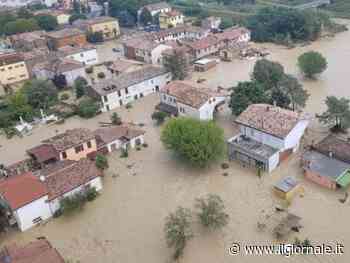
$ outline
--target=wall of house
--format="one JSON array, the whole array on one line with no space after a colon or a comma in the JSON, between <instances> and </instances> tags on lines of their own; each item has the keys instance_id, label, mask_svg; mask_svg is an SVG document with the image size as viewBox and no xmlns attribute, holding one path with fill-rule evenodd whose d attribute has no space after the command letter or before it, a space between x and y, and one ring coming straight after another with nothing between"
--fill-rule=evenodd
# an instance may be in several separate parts
<instances>
[{"instance_id":1,"label":"wall of house","mask_svg":"<svg viewBox=\"0 0 350 263\"><path fill-rule=\"evenodd\" d=\"M326 188L333 189L331 190L336 190L336 183L329 178L325 176L321 176L318 174L307 169L304 172L304 174L305 178L309 180Z\"/></svg>"},{"instance_id":2,"label":"wall of house","mask_svg":"<svg viewBox=\"0 0 350 263\"><path fill-rule=\"evenodd\" d=\"M169 28L169 26L175 27L180 24L182 24L184 23L184 19L183 15L172 16L168 16L164 15L165 16L159 16L159 25L161 29L165 29Z\"/></svg>"},{"instance_id":3,"label":"wall of house","mask_svg":"<svg viewBox=\"0 0 350 263\"><path fill-rule=\"evenodd\" d=\"M209 55L211 55L218 52L219 50L219 44L215 44L207 48L195 50L192 50L191 52L195 58L195 59L199 59Z\"/></svg>"},{"instance_id":4,"label":"wall of house","mask_svg":"<svg viewBox=\"0 0 350 263\"><path fill-rule=\"evenodd\" d=\"M69 22L70 15L68 14L61 14L57 16L56 16L58 24L61 25L68 24Z\"/></svg>"},{"instance_id":5,"label":"wall of house","mask_svg":"<svg viewBox=\"0 0 350 263\"><path fill-rule=\"evenodd\" d=\"M116 108L143 97L155 92L156 92L156 87L162 88L167 82L171 80L171 73L166 73L161 75L145 81L139 83L132 86L128 87L128 94L125 89L120 90L120 97L117 91L109 94L101 98L102 104L102 111L105 112ZM107 100L104 100L106 96Z\"/></svg>"},{"instance_id":6,"label":"wall of house","mask_svg":"<svg viewBox=\"0 0 350 263\"><path fill-rule=\"evenodd\" d=\"M119 24L117 20L113 21L110 21L102 23L95 24L90 26L90 31L93 32L102 32L105 40L109 39L113 39L119 36L120 35L120 31Z\"/></svg>"},{"instance_id":7,"label":"wall of house","mask_svg":"<svg viewBox=\"0 0 350 263\"><path fill-rule=\"evenodd\" d=\"M70 148L65 150L64 152L65 152L67 157L65 158L63 158L63 152L60 152L60 160L64 160L65 159L77 161L81 159L86 158L88 154L93 152L97 151L97 147L96 140L94 139L90 141L91 143L91 147L89 148L87 144L87 142L85 142L82 144L84 149L83 151L77 153L75 150L75 147Z\"/></svg>"},{"instance_id":8,"label":"wall of house","mask_svg":"<svg viewBox=\"0 0 350 263\"><path fill-rule=\"evenodd\" d=\"M84 51L78 53L67 56L66 57L82 63L85 65L92 65L98 63L98 57L97 50L95 49L92 49Z\"/></svg>"},{"instance_id":9,"label":"wall of house","mask_svg":"<svg viewBox=\"0 0 350 263\"><path fill-rule=\"evenodd\" d=\"M151 63L154 64L162 64L162 53L164 50L171 49L172 47L167 45L161 44L159 45L151 51Z\"/></svg>"},{"instance_id":10,"label":"wall of house","mask_svg":"<svg viewBox=\"0 0 350 263\"><path fill-rule=\"evenodd\" d=\"M90 185L91 189L92 188L94 187L97 191L101 191L103 187L102 185L102 181L101 177L97 177L93 179L85 184L78 187L68 192L57 198L50 201L49 201L48 205L52 214L53 214L58 210L60 209L60 201L64 198L71 196L83 190L86 186Z\"/></svg>"},{"instance_id":11,"label":"wall of house","mask_svg":"<svg viewBox=\"0 0 350 263\"><path fill-rule=\"evenodd\" d=\"M297 151L299 146L300 141L310 121L304 120L301 121L300 120L297 124L287 136L285 139L285 142L284 149L293 149L293 152Z\"/></svg>"},{"instance_id":12,"label":"wall of house","mask_svg":"<svg viewBox=\"0 0 350 263\"><path fill-rule=\"evenodd\" d=\"M80 34L78 35L77 35L61 38L48 38L49 40L50 45L53 49L57 49L61 47L70 45L71 46L83 46L87 44L86 34Z\"/></svg>"},{"instance_id":13,"label":"wall of house","mask_svg":"<svg viewBox=\"0 0 350 263\"><path fill-rule=\"evenodd\" d=\"M47 195L30 203L18 209L14 212L14 215L18 224L18 226L21 231L25 231L32 227L36 225L38 223L34 223L33 220L40 218L44 221L45 220L49 219L52 215L49 205L47 201L48 200L48 196Z\"/></svg>"},{"instance_id":14,"label":"wall of house","mask_svg":"<svg viewBox=\"0 0 350 263\"><path fill-rule=\"evenodd\" d=\"M279 152L277 152L269 158L268 164L269 168L268 166L268 172L272 172L279 164Z\"/></svg>"},{"instance_id":15,"label":"wall of house","mask_svg":"<svg viewBox=\"0 0 350 263\"><path fill-rule=\"evenodd\" d=\"M0 66L0 85L9 85L18 82L26 80L29 78L29 73L27 69L26 65L24 61L20 61L20 62L2 66Z\"/></svg>"},{"instance_id":16,"label":"wall of house","mask_svg":"<svg viewBox=\"0 0 350 263\"><path fill-rule=\"evenodd\" d=\"M87 79L86 73L84 68L83 67L74 70L63 73L63 75L65 75L67 83L67 85L71 86L73 85L75 80L79 77L85 77L83 78Z\"/></svg>"},{"instance_id":17,"label":"wall of house","mask_svg":"<svg viewBox=\"0 0 350 263\"><path fill-rule=\"evenodd\" d=\"M219 104L225 101L225 97L215 97L217 98L212 98L203 105L202 106L199 110L199 118L202 120L211 120L215 117L213 116L215 108L218 104Z\"/></svg>"},{"instance_id":18,"label":"wall of house","mask_svg":"<svg viewBox=\"0 0 350 263\"><path fill-rule=\"evenodd\" d=\"M284 140L260 131L243 125L240 125L240 133L255 140L264 144L266 144L274 148L279 149L283 149L284 147Z\"/></svg>"}]
</instances>

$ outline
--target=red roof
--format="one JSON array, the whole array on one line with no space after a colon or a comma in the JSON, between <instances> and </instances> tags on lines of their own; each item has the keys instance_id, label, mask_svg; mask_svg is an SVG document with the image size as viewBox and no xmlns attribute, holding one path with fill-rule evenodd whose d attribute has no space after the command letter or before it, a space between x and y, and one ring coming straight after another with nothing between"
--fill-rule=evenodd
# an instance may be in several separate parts
<instances>
[{"instance_id":1,"label":"red roof","mask_svg":"<svg viewBox=\"0 0 350 263\"><path fill-rule=\"evenodd\" d=\"M64 263L64 260L57 250L51 246L51 245L46 239L36 240L38 241L31 242L24 246L19 247L15 244L8 246L4 247L3 251L0 251L0 263L8 263L6 262L13 263Z\"/></svg>"},{"instance_id":2,"label":"red roof","mask_svg":"<svg viewBox=\"0 0 350 263\"><path fill-rule=\"evenodd\" d=\"M55 148L51 145L47 144L42 144L40 145L28 150L27 152L35 157L38 162L41 163L53 159L59 159L59 157L58 153Z\"/></svg>"},{"instance_id":3,"label":"red roof","mask_svg":"<svg viewBox=\"0 0 350 263\"><path fill-rule=\"evenodd\" d=\"M35 176L30 172L29 172L22 175L14 176L1 182L0 183L0 194L8 203L11 209L15 210L24 206L29 203L38 199L48 194L48 190L43 182L41 182L39 178Z\"/></svg>"}]
</instances>

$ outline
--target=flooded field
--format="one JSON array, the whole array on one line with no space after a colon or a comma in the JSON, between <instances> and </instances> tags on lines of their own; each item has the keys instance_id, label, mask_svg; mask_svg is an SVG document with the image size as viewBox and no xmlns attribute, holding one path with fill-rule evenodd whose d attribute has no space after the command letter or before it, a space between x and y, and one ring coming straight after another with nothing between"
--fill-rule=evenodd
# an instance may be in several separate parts
<instances>
[{"instance_id":1,"label":"flooded field","mask_svg":"<svg viewBox=\"0 0 350 263\"><path fill-rule=\"evenodd\" d=\"M82 212L71 217L61 217L23 233L16 232L0 237L0 245L13 242L26 242L40 236L46 236L65 258L71 262L92 263L144 262L161 263L170 262L172 250L166 247L163 230L164 218L178 206L193 208L194 199L209 193L219 194L224 200L231 219L228 226L224 230L216 232L205 231L194 222L195 230L195 238L189 242L184 255L180 262L187 263L199 262L204 263L220 262L225 263L237 262L241 263L262 262L281 263L286 262L349 263L350 239L348 224L350 213L350 202L341 203L337 200L343 197L345 193L326 190L303 180L299 166L299 156L295 155L271 174L259 179L254 171L242 167L235 163L230 163L227 176L222 176L223 172L218 163L207 170L194 170L176 162L168 151L163 148L159 139L160 128L153 125L150 116L158 100L155 94L134 103L131 110L121 109L116 110L124 121L132 121L145 124L146 137L149 147L138 151L131 151L128 159L120 159L118 153L110 157L110 168L104 178L104 188L101 196L94 202L86 206ZM233 242L250 243L276 243L270 231L258 231L257 222L269 224L269 217L275 213L275 206L281 203L272 193L271 188L274 182L287 175L292 175L302 180L306 196L294 200L289 210L302 218L301 223L303 227L300 233L290 236L290 244L296 236L302 239L308 238L315 244L338 242L344 244L346 254L342 256L293 256L289 258L278 256L230 256L227 249ZM281 62L289 73L298 74L296 63L298 55L307 50L316 50L321 52L327 57L329 64L327 71L316 81L303 81L304 86L311 94L306 110L312 113L321 112L324 108L323 101L327 95L350 96L349 82L350 40L350 32L345 32L333 38L322 40L309 46L290 50L270 45L267 46L271 53L270 59ZM23 158L25 149L37 144L42 140L66 129L76 127L97 128L99 121L108 121L110 114L103 114L91 120L72 118L62 125L36 128L30 136L8 140L0 137L0 162L10 163ZM217 68L204 74L198 74L193 78L205 77L209 85L229 87L243 80L247 80L254 64L254 60L220 63ZM218 122L225 130L225 136L230 137L235 132L232 126L233 117L226 111L218 115ZM314 121L312 127L307 135L307 139L323 136L327 131Z\"/></svg>"}]
</instances>

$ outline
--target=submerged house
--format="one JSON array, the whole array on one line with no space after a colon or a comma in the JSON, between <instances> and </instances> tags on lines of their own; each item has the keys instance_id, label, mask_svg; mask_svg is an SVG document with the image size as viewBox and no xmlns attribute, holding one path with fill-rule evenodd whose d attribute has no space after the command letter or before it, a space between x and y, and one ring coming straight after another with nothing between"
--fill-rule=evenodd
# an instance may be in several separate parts
<instances>
[{"instance_id":1,"label":"submerged house","mask_svg":"<svg viewBox=\"0 0 350 263\"><path fill-rule=\"evenodd\" d=\"M238 116L235 122L239 126L240 130L239 134L229 139L228 144L230 160L237 160L249 166L260 167L264 170L270 172L274 169L284 160L290 155L298 150L302 137L309 123L309 117L308 115L295 112L278 107L266 104L252 104L243 112Z\"/></svg>"},{"instance_id":2,"label":"submerged house","mask_svg":"<svg viewBox=\"0 0 350 263\"><path fill-rule=\"evenodd\" d=\"M346 188L350 183L350 143L347 141L333 135L329 135L317 144L312 146L303 154L301 162L304 172L305 178L324 187L335 190L339 188Z\"/></svg>"}]
</instances>

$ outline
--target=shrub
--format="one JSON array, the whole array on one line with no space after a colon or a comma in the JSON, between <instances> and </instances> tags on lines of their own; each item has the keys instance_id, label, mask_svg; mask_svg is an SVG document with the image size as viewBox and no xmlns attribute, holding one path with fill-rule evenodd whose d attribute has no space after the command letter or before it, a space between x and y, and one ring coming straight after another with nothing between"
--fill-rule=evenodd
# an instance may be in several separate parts
<instances>
[{"instance_id":1,"label":"shrub","mask_svg":"<svg viewBox=\"0 0 350 263\"><path fill-rule=\"evenodd\" d=\"M113 125L120 125L122 124L122 120L121 119L115 111L111 116L110 119L111 117L111 121Z\"/></svg>"},{"instance_id":2,"label":"shrub","mask_svg":"<svg viewBox=\"0 0 350 263\"><path fill-rule=\"evenodd\" d=\"M95 161L95 164L97 168L103 170L107 168L108 168L108 161L106 157L107 156L105 156L101 154L97 154Z\"/></svg>"},{"instance_id":3,"label":"shrub","mask_svg":"<svg viewBox=\"0 0 350 263\"><path fill-rule=\"evenodd\" d=\"M123 148L122 147L122 152L120 157L123 158L128 158L128 150Z\"/></svg>"},{"instance_id":4,"label":"shrub","mask_svg":"<svg viewBox=\"0 0 350 263\"><path fill-rule=\"evenodd\" d=\"M88 98L81 101L78 106L77 113L80 117L85 118L91 118L97 115L97 114L99 110L99 105L95 100Z\"/></svg>"},{"instance_id":5,"label":"shrub","mask_svg":"<svg viewBox=\"0 0 350 263\"><path fill-rule=\"evenodd\" d=\"M86 202L86 195L80 192L71 196L63 198L60 202L61 206L62 213L65 214L70 214L75 211L83 209L84 206Z\"/></svg>"},{"instance_id":6,"label":"shrub","mask_svg":"<svg viewBox=\"0 0 350 263\"><path fill-rule=\"evenodd\" d=\"M61 95L61 100L64 101L69 99L70 98L69 94L65 93Z\"/></svg>"},{"instance_id":7,"label":"shrub","mask_svg":"<svg viewBox=\"0 0 350 263\"><path fill-rule=\"evenodd\" d=\"M97 77L101 79L105 78L105 73L103 72L99 72L97 75Z\"/></svg>"},{"instance_id":8,"label":"shrub","mask_svg":"<svg viewBox=\"0 0 350 263\"><path fill-rule=\"evenodd\" d=\"M93 67L88 67L90 68L86 68L85 71L87 74L92 74L93 72Z\"/></svg>"},{"instance_id":9,"label":"shrub","mask_svg":"<svg viewBox=\"0 0 350 263\"><path fill-rule=\"evenodd\" d=\"M127 108L125 109L131 109L132 108L132 104L130 103L131 102L127 103L125 107Z\"/></svg>"},{"instance_id":10,"label":"shrub","mask_svg":"<svg viewBox=\"0 0 350 263\"><path fill-rule=\"evenodd\" d=\"M142 145L145 149L146 147L147 149L148 145L147 143L143 143Z\"/></svg>"},{"instance_id":11,"label":"shrub","mask_svg":"<svg viewBox=\"0 0 350 263\"><path fill-rule=\"evenodd\" d=\"M315 75L323 72L327 67L327 62L325 58L318 52L313 51L309 51L299 56L298 61L298 65L300 69L304 74L307 78L311 78Z\"/></svg>"},{"instance_id":12,"label":"shrub","mask_svg":"<svg viewBox=\"0 0 350 263\"><path fill-rule=\"evenodd\" d=\"M138 145L136 148L137 151L140 151L141 149L140 145L139 147Z\"/></svg>"},{"instance_id":13,"label":"shrub","mask_svg":"<svg viewBox=\"0 0 350 263\"><path fill-rule=\"evenodd\" d=\"M167 116L168 118L168 114L164 112L160 111L157 111L153 113L151 117L153 119L151 120L156 120L157 125L161 125L165 120Z\"/></svg>"},{"instance_id":14,"label":"shrub","mask_svg":"<svg viewBox=\"0 0 350 263\"><path fill-rule=\"evenodd\" d=\"M59 209L55 211L53 215L54 218L58 218L59 217L63 214L62 209Z\"/></svg>"},{"instance_id":15,"label":"shrub","mask_svg":"<svg viewBox=\"0 0 350 263\"><path fill-rule=\"evenodd\" d=\"M222 163L221 166L222 169L228 169L229 168L229 164L227 163Z\"/></svg>"},{"instance_id":16,"label":"shrub","mask_svg":"<svg viewBox=\"0 0 350 263\"><path fill-rule=\"evenodd\" d=\"M86 200L90 202L96 199L99 194L96 189L95 187L91 187L93 188L89 188L86 192L85 195L86 193Z\"/></svg>"}]
</instances>

